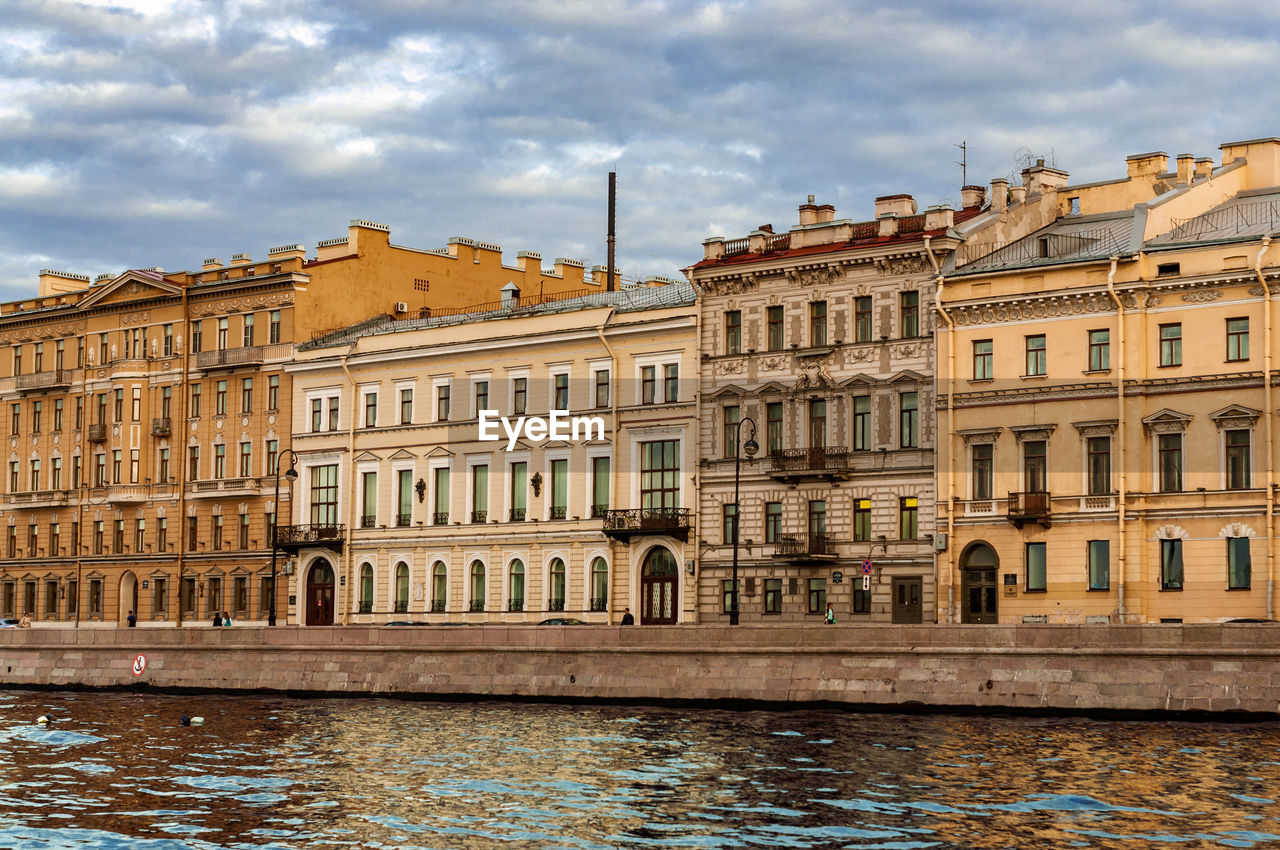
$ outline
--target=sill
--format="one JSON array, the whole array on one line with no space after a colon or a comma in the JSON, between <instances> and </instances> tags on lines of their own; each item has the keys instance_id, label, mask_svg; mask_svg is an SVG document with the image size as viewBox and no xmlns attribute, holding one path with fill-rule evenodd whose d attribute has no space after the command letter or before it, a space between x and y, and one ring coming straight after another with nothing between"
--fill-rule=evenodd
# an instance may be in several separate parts
<instances>
[{"instance_id":1,"label":"sill","mask_svg":"<svg viewBox=\"0 0 1280 850\"><path fill-rule=\"evenodd\" d=\"M1173 368L1177 368L1183 366L1180 362L1178 363L1170 363L1166 364L1164 363L1158 364L1157 368L1164 369Z\"/></svg>"},{"instance_id":2,"label":"sill","mask_svg":"<svg viewBox=\"0 0 1280 850\"><path fill-rule=\"evenodd\" d=\"M1023 375L1019 376L1021 380L1033 380L1031 381L1047 380L1048 376L1046 372L1045 374Z\"/></svg>"},{"instance_id":3,"label":"sill","mask_svg":"<svg viewBox=\"0 0 1280 850\"><path fill-rule=\"evenodd\" d=\"M1183 588L1181 587L1169 587L1161 586L1160 592L1182 592Z\"/></svg>"},{"instance_id":4,"label":"sill","mask_svg":"<svg viewBox=\"0 0 1280 850\"><path fill-rule=\"evenodd\" d=\"M1047 593L1047 588L1042 588L1034 589L1028 588L1023 591L1024 594L1043 594Z\"/></svg>"},{"instance_id":5,"label":"sill","mask_svg":"<svg viewBox=\"0 0 1280 850\"><path fill-rule=\"evenodd\" d=\"M1225 590L1228 592L1250 591L1252 588L1249 586L1245 586L1243 587L1229 587Z\"/></svg>"},{"instance_id":6,"label":"sill","mask_svg":"<svg viewBox=\"0 0 1280 850\"><path fill-rule=\"evenodd\" d=\"M1112 370L1110 368L1106 369L1102 369L1092 370L1087 369L1082 371L1082 374L1087 375L1106 375L1111 374Z\"/></svg>"},{"instance_id":7,"label":"sill","mask_svg":"<svg viewBox=\"0 0 1280 850\"><path fill-rule=\"evenodd\" d=\"M1095 588L1091 587L1087 588L1087 592L1110 593L1110 587L1099 587Z\"/></svg>"},{"instance_id":8,"label":"sill","mask_svg":"<svg viewBox=\"0 0 1280 850\"><path fill-rule=\"evenodd\" d=\"M994 383L994 378L975 378L967 380L969 384L987 384Z\"/></svg>"},{"instance_id":9,"label":"sill","mask_svg":"<svg viewBox=\"0 0 1280 850\"><path fill-rule=\"evenodd\" d=\"M1228 363L1246 363L1250 361L1250 358L1228 358L1223 362Z\"/></svg>"}]
</instances>

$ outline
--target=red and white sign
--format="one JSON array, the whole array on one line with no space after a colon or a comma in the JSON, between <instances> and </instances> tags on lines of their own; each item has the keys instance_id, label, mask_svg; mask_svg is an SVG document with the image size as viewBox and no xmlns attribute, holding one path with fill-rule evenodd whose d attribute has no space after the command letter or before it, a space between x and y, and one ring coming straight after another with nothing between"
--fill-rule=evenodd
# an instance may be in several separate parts
<instances>
[{"instance_id":1,"label":"red and white sign","mask_svg":"<svg viewBox=\"0 0 1280 850\"><path fill-rule=\"evenodd\" d=\"M869 576L872 572L873 565L869 559L864 559L861 563L861 571L864 576Z\"/></svg>"},{"instance_id":2,"label":"red and white sign","mask_svg":"<svg viewBox=\"0 0 1280 850\"><path fill-rule=\"evenodd\" d=\"M139 677L146 671L147 661L145 654L138 654L134 659L132 665L132 675L135 677Z\"/></svg>"}]
</instances>

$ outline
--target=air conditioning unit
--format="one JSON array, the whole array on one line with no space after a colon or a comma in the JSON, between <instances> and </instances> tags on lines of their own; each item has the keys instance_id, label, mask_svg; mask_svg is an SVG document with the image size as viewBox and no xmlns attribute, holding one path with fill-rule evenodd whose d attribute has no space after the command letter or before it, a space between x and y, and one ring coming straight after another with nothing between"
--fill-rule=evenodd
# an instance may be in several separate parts
<instances>
[{"instance_id":1,"label":"air conditioning unit","mask_svg":"<svg viewBox=\"0 0 1280 850\"><path fill-rule=\"evenodd\" d=\"M407 313L409 308L407 302L396 302L396 313Z\"/></svg>"},{"instance_id":2,"label":"air conditioning unit","mask_svg":"<svg viewBox=\"0 0 1280 850\"><path fill-rule=\"evenodd\" d=\"M947 550L948 544L948 537L946 533L934 533L934 540L935 550L938 552L943 552Z\"/></svg>"}]
</instances>

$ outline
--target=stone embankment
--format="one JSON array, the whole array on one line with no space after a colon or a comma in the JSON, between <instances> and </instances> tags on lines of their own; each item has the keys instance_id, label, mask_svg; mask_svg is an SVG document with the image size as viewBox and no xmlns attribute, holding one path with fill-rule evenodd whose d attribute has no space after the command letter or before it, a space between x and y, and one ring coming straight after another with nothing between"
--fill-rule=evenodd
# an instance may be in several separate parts
<instances>
[{"instance_id":1,"label":"stone embankment","mask_svg":"<svg viewBox=\"0 0 1280 850\"><path fill-rule=\"evenodd\" d=\"M1280 624L1191 625L790 626L556 627L520 626L124 629L41 628L0 630L0 685L34 687L131 687L564 700L695 701L894 708L923 707L976 710L1195 712L1275 714L1280 710Z\"/></svg>"}]
</instances>

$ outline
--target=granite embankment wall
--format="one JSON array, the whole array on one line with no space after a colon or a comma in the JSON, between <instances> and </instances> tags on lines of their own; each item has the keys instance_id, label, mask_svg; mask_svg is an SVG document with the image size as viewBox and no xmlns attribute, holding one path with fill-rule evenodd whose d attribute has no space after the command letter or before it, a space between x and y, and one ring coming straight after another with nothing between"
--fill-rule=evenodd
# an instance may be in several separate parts
<instances>
[{"instance_id":1,"label":"granite embankment wall","mask_svg":"<svg viewBox=\"0 0 1280 850\"><path fill-rule=\"evenodd\" d=\"M754 701L779 704L826 704L1080 711L1188 711L1276 713L1280 710L1280 625L870 626L813 624L792 626L560 627L515 626L172 629L50 628L0 631L0 685L182 688L588 700L685 701ZM136 655L146 655L145 672L132 675Z\"/></svg>"}]
</instances>

